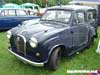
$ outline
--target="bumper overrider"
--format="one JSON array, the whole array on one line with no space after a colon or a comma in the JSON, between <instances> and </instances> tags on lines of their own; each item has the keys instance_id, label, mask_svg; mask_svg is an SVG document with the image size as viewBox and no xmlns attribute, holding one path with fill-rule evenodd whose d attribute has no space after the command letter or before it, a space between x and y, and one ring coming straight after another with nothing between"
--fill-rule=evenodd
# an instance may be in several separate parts
<instances>
[{"instance_id":1,"label":"bumper overrider","mask_svg":"<svg viewBox=\"0 0 100 75\"><path fill-rule=\"evenodd\" d=\"M40 67L44 66L44 63L40 63L34 62L23 57L12 51L11 48L8 48L8 51L15 56L22 61L26 63L28 63L34 66Z\"/></svg>"}]
</instances>

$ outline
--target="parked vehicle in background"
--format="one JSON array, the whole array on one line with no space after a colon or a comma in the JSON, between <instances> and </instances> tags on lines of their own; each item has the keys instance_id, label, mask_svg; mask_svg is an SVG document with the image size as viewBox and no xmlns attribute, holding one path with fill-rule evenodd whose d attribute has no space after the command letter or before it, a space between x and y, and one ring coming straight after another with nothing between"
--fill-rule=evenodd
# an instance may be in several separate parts
<instances>
[{"instance_id":1,"label":"parked vehicle in background","mask_svg":"<svg viewBox=\"0 0 100 75\"><path fill-rule=\"evenodd\" d=\"M23 3L25 4L21 4L20 7L24 9L28 9L26 10L30 13L28 14L33 14L34 12L34 15L39 16L40 16L39 13L39 9L40 9L39 5L31 3Z\"/></svg>"},{"instance_id":2,"label":"parked vehicle in background","mask_svg":"<svg viewBox=\"0 0 100 75\"><path fill-rule=\"evenodd\" d=\"M45 65L51 70L56 70L60 61L61 55L68 56L70 56L78 51L80 51L85 48L90 46L94 39L97 35L96 12L96 11L94 8L86 6L74 5L69 5L65 6L57 6L49 8L46 11L43 15L38 23L17 27L16 27L12 29L7 32L7 37L9 38L10 42L9 52L16 56L18 58L22 61L26 62L35 66L45 66Z\"/></svg>"},{"instance_id":3,"label":"parked vehicle in background","mask_svg":"<svg viewBox=\"0 0 100 75\"><path fill-rule=\"evenodd\" d=\"M17 26L17 25L22 23L24 21L34 19L39 18L41 18L33 15L29 15L29 14L26 10L18 8L19 9L11 8L6 8L8 9L4 8L0 8L0 30L10 29Z\"/></svg>"}]
</instances>

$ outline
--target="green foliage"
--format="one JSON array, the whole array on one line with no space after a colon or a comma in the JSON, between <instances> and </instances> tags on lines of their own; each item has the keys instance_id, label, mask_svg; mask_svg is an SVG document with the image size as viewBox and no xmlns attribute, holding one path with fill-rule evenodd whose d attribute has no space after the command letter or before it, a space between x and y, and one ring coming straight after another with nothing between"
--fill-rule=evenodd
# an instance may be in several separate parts
<instances>
[{"instance_id":1,"label":"green foliage","mask_svg":"<svg viewBox=\"0 0 100 75\"><path fill-rule=\"evenodd\" d=\"M7 3L15 3L20 4L30 2L30 3L34 3L34 0L2 0L0 1L5 1ZM62 4L66 4L70 1L72 0L48 0L49 4L48 2L48 6L52 6L57 5L57 2L60 1L61 1ZM45 7L46 5L46 0L36 0L38 5L42 6L40 7Z\"/></svg>"},{"instance_id":2,"label":"green foliage","mask_svg":"<svg viewBox=\"0 0 100 75\"><path fill-rule=\"evenodd\" d=\"M56 1L57 0L49 0L49 4L48 2L49 6L53 6L57 4Z\"/></svg>"},{"instance_id":3,"label":"green foliage","mask_svg":"<svg viewBox=\"0 0 100 75\"><path fill-rule=\"evenodd\" d=\"M4 0L0 0L0 5L2 5L6 2Z\"/></svg>"},{"instance_id":4,"label":"green foliage","mask_svg":"<svg viewBox=\"0 0 100 75\"><path fill-rule=\"evenodd\" d=\"M63 5L68 4L69 1L72 1L70 0L62 0L62 4L65 4Z\"/></svg>"}]
</instances>

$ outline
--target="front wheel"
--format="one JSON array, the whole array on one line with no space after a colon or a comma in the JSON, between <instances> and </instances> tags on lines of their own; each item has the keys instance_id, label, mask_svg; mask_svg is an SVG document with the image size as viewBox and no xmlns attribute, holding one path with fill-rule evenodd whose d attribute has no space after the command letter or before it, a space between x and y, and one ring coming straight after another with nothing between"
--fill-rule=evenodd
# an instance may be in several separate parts
<instances>
[{"instance_id":1,"label":"front wheel","mask_svg":"<svg viewBox=\"0 0 100 75\"><path fill-rule=\"evenodd\" d=\"M52 70L56 70L58 67L58 65L60 61L61 56L61 52L60 48L56 48L52 53L49 59L48 64L48 69Z\"/></svg>"}]
</instances>

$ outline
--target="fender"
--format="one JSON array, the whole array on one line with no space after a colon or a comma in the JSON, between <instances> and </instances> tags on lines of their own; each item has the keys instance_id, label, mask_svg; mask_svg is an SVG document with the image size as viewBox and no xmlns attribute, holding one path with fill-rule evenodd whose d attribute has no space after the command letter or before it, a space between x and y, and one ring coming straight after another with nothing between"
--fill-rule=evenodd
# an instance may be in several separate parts
<instances>
[{"instance_id":1,"label":"fender","mask_svg":"<svg viewBox=\"0 0 100 75\"><path fill-rule=\"evenodd\" d=\"M48 62L49 58L51 54L55 48L60 47L62 46L66 48L64 44L62 43L59 37L60 36L56 36L56 37L51 38L48 40L44 42L44 46L48 46L45 48L48 48L48 57L46 61Z\"/></svg>"},{"instance_id":2,"label":"fender","mask_svg":"<svg viewBox=\"0 0 100 75\"><path fill-rule=\"evenodd\" d=\"M50 58L50 56L54 50L55 48L63 46L65 47L65 46L61 44L56 44L58 45L54 45L50 50L48 55Z\"/></svg>"},{"instance_id":3,"label":"fender","mask_svg":"<svg viewBox=\"0 0 100 75\"><path fill-rule=\"evenodd\" d=\"M58 44L51 47L53 48L50 49L48 53L48 57L46 61L46 64L48 62L51 55L55 48L63 46L66 47L64 45Z\"/></svg>"}]
</instances>

